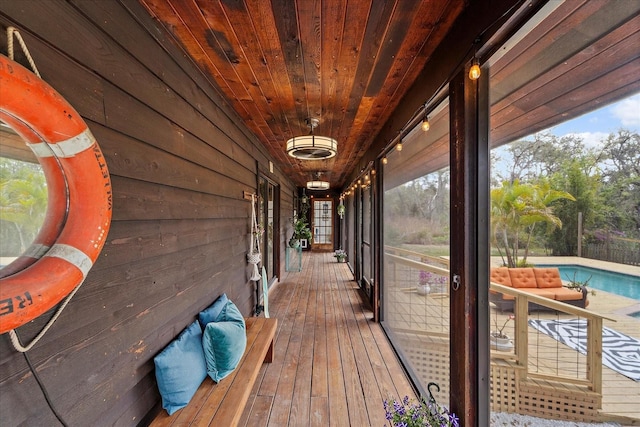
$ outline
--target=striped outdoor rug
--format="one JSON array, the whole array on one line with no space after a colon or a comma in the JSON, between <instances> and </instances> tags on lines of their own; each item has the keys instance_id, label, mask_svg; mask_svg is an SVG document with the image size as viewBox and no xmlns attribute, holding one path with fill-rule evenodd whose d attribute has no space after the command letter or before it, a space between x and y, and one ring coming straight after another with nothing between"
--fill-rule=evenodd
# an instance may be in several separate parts
<instances>
[{"instance_id":1,"label":"striped outdoor rug","mask_svg":"<svg viewBox=\"0 0 640 427\"><path fill-rule=\"evenodd\" d=\"M640 381L640 340L618 332L607 327L603 327L603 353L602 360L604 365L625 376L636 381ZM586 355L586 346L587 324L585 319L551 320L532 320L528 321L532 327L581 353Z\"/></svg>"}]
</instances>

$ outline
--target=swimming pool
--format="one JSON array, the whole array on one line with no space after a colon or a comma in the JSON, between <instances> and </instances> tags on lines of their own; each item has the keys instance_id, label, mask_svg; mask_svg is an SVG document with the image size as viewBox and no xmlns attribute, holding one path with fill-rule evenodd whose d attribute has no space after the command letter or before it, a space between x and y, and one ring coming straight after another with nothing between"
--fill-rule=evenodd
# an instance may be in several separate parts
<instances>
[{"instance_id":1,"label":"swimming pool","mask_svg":"<svg viewBox=\"0 0 640 427\"><path fill-rule=\"evenodd\" d=\"M640 277L588 267L573 265L539 265L539 267L556 267L559 269L561 278L566 281L573 280L575 274L576 281L585 281L591 277L587 286L594 289L601 290L630 298L640 301Z\"/></svg>"}]
</instances>

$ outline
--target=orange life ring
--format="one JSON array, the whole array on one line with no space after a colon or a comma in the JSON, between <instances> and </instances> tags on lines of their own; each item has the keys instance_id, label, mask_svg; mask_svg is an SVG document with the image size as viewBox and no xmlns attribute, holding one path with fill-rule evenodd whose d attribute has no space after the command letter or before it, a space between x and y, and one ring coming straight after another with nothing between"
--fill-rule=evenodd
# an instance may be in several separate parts
<instances>
[{"instance_id":1,"label":"orange life ring","mask_svg":"<svg viewBox=\"0 0 640 427\"><path fill-rule=\"evenodd\" d=\"M95 139L82 118L69 103L48 84L20 65L0 54L0 119L10 126L23 138L38 158L46 177L49 197L45 221L32 246L20 257L0 271L0 334L16 328L48 311L83 282L105 243L112 216L112 195L110 177L104 157Z\"/></svg>"}]
</instances>

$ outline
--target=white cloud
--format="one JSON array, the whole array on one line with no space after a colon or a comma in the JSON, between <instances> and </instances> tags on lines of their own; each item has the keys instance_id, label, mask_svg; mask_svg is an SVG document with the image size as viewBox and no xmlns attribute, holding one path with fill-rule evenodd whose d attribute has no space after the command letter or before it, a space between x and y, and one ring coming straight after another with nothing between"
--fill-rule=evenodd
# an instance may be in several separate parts
<instances>
[{"instance_id":1,"label":"white cloud","mask_svg":"<svg viewBox=\"0 0 640 427\"><path fill-rule=\"evenodd\" d=\"M620 120L623 127L640 127L640 94L638 94L622 101L616 104L612 109L613 115Z\"/></svg>"},{"instance_id":2,"label":"white cloud","mask_svg":"<svg viewBox=\"0 0 640 427\"><path fill-rule=\"evenodd\" d=\"M585 147L590 148L601 146L602 144L607 138L609 134L604 132L582 132L578 133L570 133L563 136L571 136L579 138L582 140Z\"/></svg>"}]
</instances>

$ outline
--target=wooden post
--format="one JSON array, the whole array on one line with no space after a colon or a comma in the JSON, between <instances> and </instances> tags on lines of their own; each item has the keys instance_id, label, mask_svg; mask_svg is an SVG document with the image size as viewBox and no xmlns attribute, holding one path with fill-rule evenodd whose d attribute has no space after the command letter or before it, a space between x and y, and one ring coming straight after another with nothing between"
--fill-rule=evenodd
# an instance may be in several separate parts
<instances>
[{"instance_id":1,"label":"wooden post","mask_svg":"<svg viewBox=\"0 0 640 427\"><path fill-rule=\"evenodd\" d=\"M582 257L582 238L583 230L582 228L583 216L582 212L578 212L577 229L578 227L577 234L577 255L578 257Z\"/></svg>"},{"instance_id":2,"label":"wooden post","mask_svg":"<svg viewBox=\"0 0 640 427\"><path fill-rule=\"evenodd\" d=\"M528 307L529 303L527 297L517 296L515 299L514 309L515 315L515 352L518 365L524 367L524 370L521 377L523 379L527 378L528 370Z\"/></svg>"},{"instance_id":3,"label":"wooden post","mask_svg":"<svg viewBox=\"0 0 640 427\"><path fill-rule=\"evenodd\" d=\"M587 345L587 378L591 385L591 390L600 395L602 394L602 336L603 318L595 316L587 320L587 336L588 340Z\"/></svg>"},{"instance_id":4,"label":"wooden post","mask_svg":"<svg viewBox=\"0 0 640 427\"><path fill-rule=\"evenodd\" d=\"M450 322L451 326L450 349L450 408L460 417L460 424L469 427L489 425L489 307L488 298L489 276L489 244L488 201L489 197L488 102L488 73L486 69L481 80L473 81L468 79L468 65L454 77L449 86L450 106L451 226L450 270L451 274Z\"/></svg>"}]
</instances>

